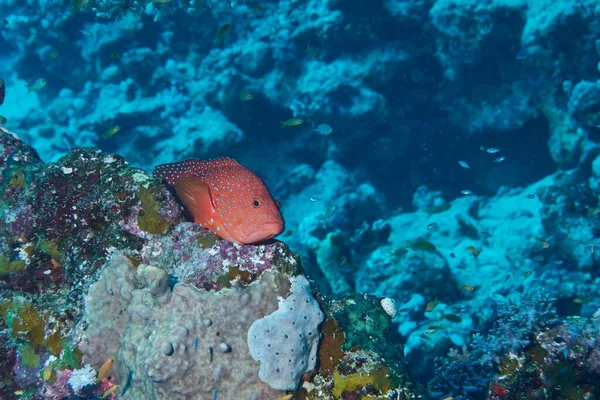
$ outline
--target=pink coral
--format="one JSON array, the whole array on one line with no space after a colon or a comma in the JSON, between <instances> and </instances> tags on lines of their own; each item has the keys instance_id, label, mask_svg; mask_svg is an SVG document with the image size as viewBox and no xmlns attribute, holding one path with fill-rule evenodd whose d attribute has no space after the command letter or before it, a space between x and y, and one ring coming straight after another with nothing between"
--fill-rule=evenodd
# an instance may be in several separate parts
<instances>
[{"instance_id":1,"label":"pink coral","mask_svg":"<svg viewBox=\"0 0 600 400\"><path fill-rule=\"evenodd\" d=\"M72 396L72 393L69 384L69 380L72 376L72 370L68 369L58 370L56 372L57 376L55 381L50 386L48 383L44 383L44 397L47 399L58 400Z\"/></svg>"}]
</instances>

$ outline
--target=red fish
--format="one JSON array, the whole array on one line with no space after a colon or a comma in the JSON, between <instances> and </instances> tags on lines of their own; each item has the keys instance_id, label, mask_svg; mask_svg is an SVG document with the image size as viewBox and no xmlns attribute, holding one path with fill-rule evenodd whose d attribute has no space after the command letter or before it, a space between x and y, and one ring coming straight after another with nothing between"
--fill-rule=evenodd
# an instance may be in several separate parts
<instances>
[{"instance_id":1,"label":"red fish","mask_svg":"<svg viewBox=\"0 0 600 400\"><path fill-rule=\"evenodd\" d=\"M0 105L2 105L4 101L5 97L5 83L3 79L1 77L0 79Z\"/></svg>"},{"instance_id":2,"label":"red fish","mask_svg":"<svg viewBox=\"0 0 600 400\"><path fill-rule=\"evenodd\" d=\"M284 222L279 210L279 204L272 197L265 183L254 173L231 158L221 158L207 161L196 159L189 159L179 162L160 165L154 169L154 175L174 187L176 193L193 217L195 222L226 240L239 244L248 244L261 242L279 235L284 229Z\"/></svg>"}]
</instances>

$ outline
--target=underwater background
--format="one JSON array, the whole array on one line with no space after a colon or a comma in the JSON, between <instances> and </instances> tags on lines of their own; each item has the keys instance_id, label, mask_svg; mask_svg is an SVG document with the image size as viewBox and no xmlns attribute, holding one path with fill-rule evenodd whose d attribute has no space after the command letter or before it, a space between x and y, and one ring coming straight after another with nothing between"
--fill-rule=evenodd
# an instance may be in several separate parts
<instances>
[{"instance_id":1,"label":"underwater background","mask_svg":"<svg viewBox=\"0 0 600 400\"><path fill-rule=\"evenodd\" d=\"M595 0L55 0L0 0L0 399L357 399L600 399L600 271L597 260L600 224L600 4ZM152 174L155 166L193 158L205 160L231 157L263 179L285 220L285 230L274 239L260 244L232 244L197 225L173 187Z\"/></svg>"}]
</instances>

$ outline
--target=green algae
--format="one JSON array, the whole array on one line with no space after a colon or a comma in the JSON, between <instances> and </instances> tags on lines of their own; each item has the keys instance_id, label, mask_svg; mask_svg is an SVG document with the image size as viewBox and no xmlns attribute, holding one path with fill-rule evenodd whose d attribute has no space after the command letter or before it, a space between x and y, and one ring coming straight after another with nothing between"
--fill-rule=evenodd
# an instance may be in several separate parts
<instances>
[{"instance_id":1,"label":"green algae","mask_svg":"<svg viewBox=\"0 0 600 400\"><path fill-rule=\"evenodd\" d=\"M40 356L36 353L35 348L31 345L27 343L23 343L19 346L19 350L21 354L21 361L24 366L32 367L36 367L40 365Z\"/></svg>"},{"instance_id":2,"label":"green algae","mask_svg":"<svg viewBox=\"0 0 600 400\"><path fill-rule=\"evenodd\" d=\"M142 186L138 190L136 194L141 203L141 209L137 218L137 224L140 229L145 232L155 234L164 233L169 225L168 221L164 218L160 212L161 207L152 191Z\"/></svg>"},{"instance_id":3,"label":"green algae","mask_svg":"<svg viewBox=\"0 0 600 400\"><path fill-rule=\"evenodd\" d=\"M26 265L24 260L14 260L12 261L7 257L0 253L0 276L20 272L24 270Z\"/></svg>"},{"instance_id":4,"label":"green algae","mask_svg":"<svg viewBox=\"0 0 600 400\"><path fill-rule=\"evenodd\" d=\"M61 357L56 366L56 368L61 370L67 368L73 369L77 369L81 368L83 354L75 344L71 343L65 343Z\"/></svg>"},{"instance_id":5,"label":"green algae","mask_svg":"<svg viewBox=\"0 0 600 400\"><path fill-rule=\"evenodd\" d=\"M215 245L217 241L217 237L215 235L211 234L203 234L196 237L199 246L203 249L206 249L211 248Z\"/></svg>"},{"instance_id":6,"label":"green algae","mask_svg":"<svg viewBox=\"0 0 600 400\"><path fill-rule=\"evenodd\" d=\"M41 252L42 252L47 255L56 260L60 260L60 253L59 251L56 243L50 240L43 240L43 239L38 241L37 245Z\"/></svg>"}]
</instances>

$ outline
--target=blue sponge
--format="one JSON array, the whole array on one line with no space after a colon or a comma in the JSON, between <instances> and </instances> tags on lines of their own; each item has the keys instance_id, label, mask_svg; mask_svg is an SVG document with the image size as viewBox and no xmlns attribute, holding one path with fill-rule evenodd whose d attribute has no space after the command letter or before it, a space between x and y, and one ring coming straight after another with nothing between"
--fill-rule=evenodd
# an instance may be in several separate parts
<instances>
[{"instance_id":1,"label":"blue sponge","mask_svg":"<svg viewBox=\"0 0 600 400\"><path fill-rule=\"evenodd\" d=\"M317 301L313 298L308 281L304 276L298 276L290 279L292 283L291 288L291 295L284 299L280 300L278 310L254 322L248 332L248 343L251 356L260 363L259 378L273 388L279 390L293 390L297 388L302 374L315 368L319 338L318 326L324 320L324 314L321 310Z\"/></svg>"}]
</instances>

